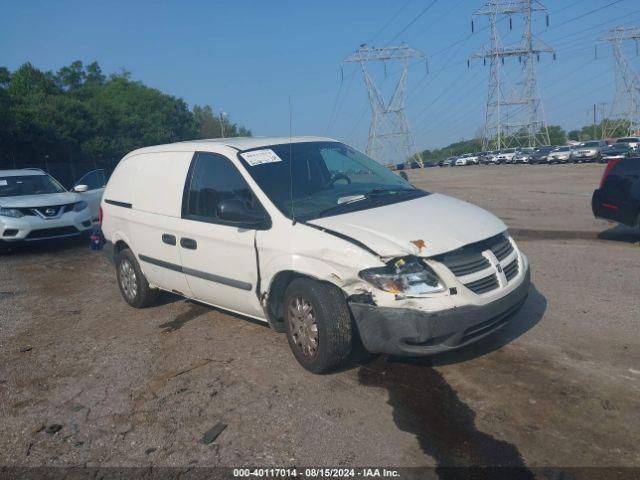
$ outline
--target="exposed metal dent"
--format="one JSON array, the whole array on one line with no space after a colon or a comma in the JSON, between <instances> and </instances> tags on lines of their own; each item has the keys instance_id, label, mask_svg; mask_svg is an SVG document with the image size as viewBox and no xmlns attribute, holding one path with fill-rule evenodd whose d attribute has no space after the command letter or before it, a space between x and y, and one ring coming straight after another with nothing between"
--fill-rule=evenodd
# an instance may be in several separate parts
<instances>
[{"instance_id":1,"label":"exposed metal dent","mask_svg":"<svg viewBox=\"0 0 640 480\"><path fill-rule=\"evenodd\" d=\"M346 235L327 228L309 223L303 222L299 222L305 225L329 234L342 239L351 243L378 257L381 257L381 255L363 243L351 237Z\"/></svg>"}]
</instances>

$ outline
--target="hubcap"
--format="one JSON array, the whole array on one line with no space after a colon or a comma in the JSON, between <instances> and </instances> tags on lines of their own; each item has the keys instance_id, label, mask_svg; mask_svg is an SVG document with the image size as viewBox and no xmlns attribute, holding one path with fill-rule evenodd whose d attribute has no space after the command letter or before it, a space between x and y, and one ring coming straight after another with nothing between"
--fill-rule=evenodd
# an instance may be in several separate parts
<instances>
[{"instance_id":1,"label":"hubcap","mask_svg":"<svg viewBox=\"0 0 640 480\"><path fill-rule=\"evenodd\" d=\"M313 307L308 299L300 296L293 297L289 304L289 315L290 331L294 342L298 349L303 353L305 357L311 358L316 355L318 347L318 330Z\"/></svg>"},{"instance_id":2,"label":"hubcap","mask_svg":"<svg viewBox=\"0 0 640 480\"><path fill-rule=\"evenodd\" d=\"M120 282L122 289L127 297L131 300L135 298L137 294L137 279L135 271L130 261L126 259L121 262L120 267Z\"/></svg>"}]
</instances>

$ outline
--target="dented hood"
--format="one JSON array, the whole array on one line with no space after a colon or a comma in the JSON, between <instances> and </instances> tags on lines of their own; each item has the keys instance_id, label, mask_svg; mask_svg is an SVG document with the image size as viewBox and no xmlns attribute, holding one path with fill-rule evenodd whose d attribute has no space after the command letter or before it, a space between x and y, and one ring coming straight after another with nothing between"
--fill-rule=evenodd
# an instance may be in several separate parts
<instances>
[{"instance_id":1,"label":"dented hood","mask_svg":"<svg viewBox=\"0 0 640 480\"><path fill-rule=\"evenodd\" d=\"M393 257L411 254L424 257L441 254L490 237L505 231L507 227L499 218L483 209L463 201L440 194L433 194L408 201L350 213L313 220L309 223L334 231L352 238L362 243L383 257Z\"/></svg>"}]
</instances>

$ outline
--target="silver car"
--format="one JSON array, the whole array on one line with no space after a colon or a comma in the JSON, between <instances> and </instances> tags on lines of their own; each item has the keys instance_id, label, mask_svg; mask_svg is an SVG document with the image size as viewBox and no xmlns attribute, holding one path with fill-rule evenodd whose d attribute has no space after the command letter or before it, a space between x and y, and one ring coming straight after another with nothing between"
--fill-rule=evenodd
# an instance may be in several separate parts
<instances>
[{"instance_id":1,"label":"silver car","mask_svg":"<svg viewBox=\"0 0 640 480\"><path fill-rule=\"evenodd\" d=\"M554 163L569 163L572 159L573 152L572 147L568 146L561 146L550 152L547 158L547 161L549 164Z\"/></svg>"},{"instance_id":2,"label":"silver car","mask_svg":"<svg viewBox=\"0 0 640 480\"><path fill-rule=\"evenodd\" d=\"M521 163L526 164L530 163L534 150L532 147L522 147L524 148L519 148L513 158L513 162L512 163L516 164Z\"/></svg>"},{"instance_id":3,"label":"silver car","mask_svg":"<svg viewBox=\"0 0 640 480\"><path fill-rule=\"evenodd\" d=\"M589 141L584 142L575 148L572 157L574 163L595 162L600 161L602 154L602 150L607 147L607 142L600 140Z\"/></svg>"},{"instance_id":4,"label":"silver car","mask_svg":"<svg viewBox=\"0 0 640 480\"><path fill-rule=\"evenodd\" d=\"M92 229L94 217L97 221L99 205L105 180L88 176L83 177L83 183L75 186L72 191L68 191L52 177L40 170L30 169L21 170L0 170L0 253L11 245L57 238L74 237ZM90 181L96 182L101 188L91 188Z\"/></svg>"}]
</instances>

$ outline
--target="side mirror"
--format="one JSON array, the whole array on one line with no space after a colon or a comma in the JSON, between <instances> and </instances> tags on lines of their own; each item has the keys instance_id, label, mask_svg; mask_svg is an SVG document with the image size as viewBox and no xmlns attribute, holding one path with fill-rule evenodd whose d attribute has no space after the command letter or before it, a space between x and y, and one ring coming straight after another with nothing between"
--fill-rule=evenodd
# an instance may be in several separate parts
<instances>
[{"instance_id":1,"label":"side mirror","mask_svg":"<svg viewBox=\"0 0 640 480\"><path fill-rule=\"evenodd\" d=\"M219 219L229 222L243 225L249 227L257 227L265 225L267 220L266 216L263 212L250 210L247 206L245 202L239 199L227 199L222 201L218 204L217 211L217 215Z\"/></svg>"},{"instance_id":2,"label":"side mirror","mask_svg":"<svg viewBox=\"0 0 640 480\"><path fill-rule=\"evenodd\" d=\"M89 189L87 185L85 185L81 184L83 185L78 185L74 186L72 190L77 193L83 193L88 191Z\"/></svg>"},{"instance_id":3,"label":"side mirror","mask_svg":"<svg viewBox=\"0 0 640 480\"><path fill-rule=\"evenodd\" d=\"M399 173L399 176L403 178L403 179L407 181L409 180L408 177L407 173L403 170L402 169Z\"/></svg>"}]
</instances>

